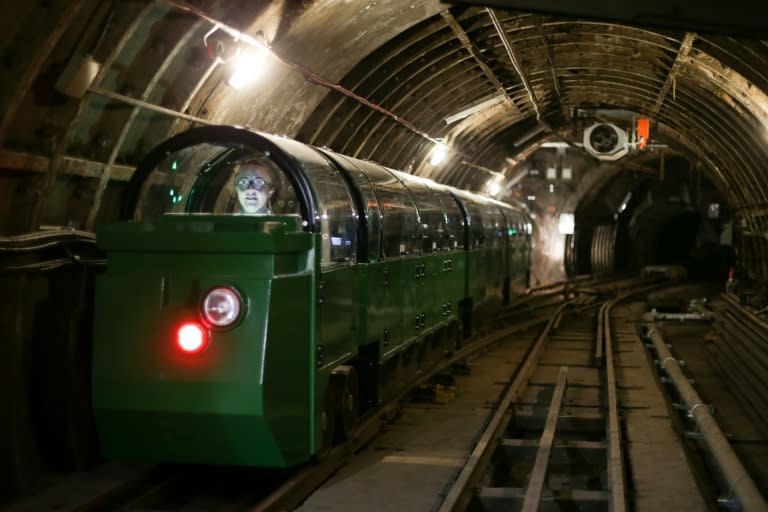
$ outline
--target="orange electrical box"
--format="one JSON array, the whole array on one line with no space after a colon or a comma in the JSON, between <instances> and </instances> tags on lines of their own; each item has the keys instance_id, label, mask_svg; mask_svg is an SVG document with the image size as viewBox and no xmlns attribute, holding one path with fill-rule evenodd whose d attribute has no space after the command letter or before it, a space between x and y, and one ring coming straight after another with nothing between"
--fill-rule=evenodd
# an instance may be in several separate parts
<instances>
[{"instance_id":1,"label":"orange electrical box","mask_svg":"<svg viewBox=\"0 0 768 512\"><path fill-rule=\"evenodd\" d=\"M650 120L647 118L639 118L637 121L637 132L638 148L644 150L649 140L650 130Z\"/></svg>"}]
</instances>

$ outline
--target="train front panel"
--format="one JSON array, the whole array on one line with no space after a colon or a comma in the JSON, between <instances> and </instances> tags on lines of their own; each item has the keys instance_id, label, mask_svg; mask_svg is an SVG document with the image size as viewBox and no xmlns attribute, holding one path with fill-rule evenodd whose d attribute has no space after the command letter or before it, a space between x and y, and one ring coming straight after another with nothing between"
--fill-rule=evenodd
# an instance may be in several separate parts
<instances>
[{"instance_id":1,"label":"train front panel","mask_svg":"<svg viewBox=\"0 0 768 512\"><path fill-rule=\"evenodd\" d=\"M108 255L108 270L97 281L93 381L93 405L103 451L109 457L139 460L286 467L305 461L316 451L315 413L313 396L315 368L315 235L301 231L299 217L166 216L154 222L121 224L101 231L97 239Z\"/></svg>"}]
</instances>

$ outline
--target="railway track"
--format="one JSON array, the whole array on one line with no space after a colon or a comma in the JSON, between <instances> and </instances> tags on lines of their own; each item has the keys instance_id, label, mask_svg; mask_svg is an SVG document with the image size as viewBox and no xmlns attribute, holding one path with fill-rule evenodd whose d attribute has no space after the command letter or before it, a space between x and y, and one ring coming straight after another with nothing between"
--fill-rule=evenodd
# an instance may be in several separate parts
<instances>
[{"instance_id":1,"label":"railway track","mask_svg":"<svg viewBox=\"0 0 768 512\"><path fill-rule=\"evenodd\" d=\"M589 304L590 314L586 314L581 302L575 299L561 305L536 340L501 401L498 408L439 510L445 512L464 510L474 504L484 510L522 510L527 512L539 510L543 501L556 501L562 506L580 507L585 504L615 511L626 510L623 456L619 419L610 320L611 301L601 304ZM575 308L582 314L567 316L567 308Z\"/></svg>"},{"instance_id":2,"label":"railway track","mask_svg":"<svg viewBox=\"0 0 768 512\"><path fill-rule=\"evenodd\" d=\"M489 407L492 411L480 434L473 434L469 451L457 462L458 443L451 444L438 422L451 420L438 414L432 423L419 422L417 413L404 416L404 431L374 444L355 466L326 483L297 509L301 512L328 510L349 511L365 506L376 511L421 510L457 511L536 510L713 510L714 500L707 504L687 462L680 432L676 432L670 420L670 411L638 327L646 304L644 294L657 288L653 285L628 282L614 289L616 296L602 291L586 294L549 290L568 298L566 304L549 305L545 330L533 329L515 335L514 341L499 339L499 348L488 349L486 366L479 357L472 365L476 374L495 371L507 360L510 374L503 383L497 374L486 376L491 382L480 395L490 397L495 384L503 384L504 390ZM469 422L473 417L466 409L478 406L455 404L449 415ZM481 374L473 382L464 384L467 396L480 386ZM425 436L436 440L427 447L421 445ZM444 487L434 485L435 478L445 478ZM405 432L417 431L420 439ZM451 463L456 470L443 471ZM432 503L423 497L436 497ZM396 496L401 491L408 499Z\"/></svg>"},{"instance_id":3,"label":"railway track","mask_svg":"<svg viewBox=\"0 0 768 512\"><path fill-rule=\"evenodd\" d=\"M586 280L550 286L521 298L468 347L456 353L358 425L347 442L323 454L318 461L291 472L267 474L247 469L170 466L143 468L124 478L120 486L114 481L100 493L95 485L89 488L90 495L76 500L60 498L67 494L60 492L58 502L8 509L14 512L30 510L88 511L119 510L124 512L222 510L242 511L323 510L322 499L315 503L311 497L328 492L334 474L343 473L385 430L413 404L413 389L429 387L430 383L456 374L457 368L473 368L473 358L509 358L511 375L504 381L497 377L493 385L505 392L486 406L494 412L482 424L487 428L480 434L472 434L474 447L465 460L452 456L420 457L428 463L447 464L449 477L436 495L442 496L438 505L441 512L466 509L495 510L543 510L552 505L600 510L625 511L631 485L627 480L626 451L618 400L633 387L620 375L637 368L637 362L627 363L623 338L637 336L636 319L613 310L616 304L635 293L644 293L659 284L630 277L611 281ZM511 352L499 352L496 348L513 338ZM410 462L406 455L384 457L392 462ZM635 407L625 397L623 409Z\"/></svg>"},{"instance_id":4,"label":"railway track","mask_svg":"<svg viewBox=\"0 0 768 512\"><path fill-rule=\"evenodd\" d=\"M165 510L208 510L213 511L238 510L280 511L294 509L316 488L377 434L396 415L413 390L427 382L437 374L467 358L471 353L512 334L543 323L555 304L563 299L556 297L525 311L538 313L513 326L482 336L468 347L457 352L429 373L423 375L409 387L360 423L347 441L322 454L318 461L289 472L274 472L266 473L245 468L224 468L201 466L132 464L118 461L106 463L102 466L50 487L35 497L0 508L4 512L95 512L108 511L137 512ZM549 290L543 296L556 296L559 292Z\"/></svg>"}]
</instances>

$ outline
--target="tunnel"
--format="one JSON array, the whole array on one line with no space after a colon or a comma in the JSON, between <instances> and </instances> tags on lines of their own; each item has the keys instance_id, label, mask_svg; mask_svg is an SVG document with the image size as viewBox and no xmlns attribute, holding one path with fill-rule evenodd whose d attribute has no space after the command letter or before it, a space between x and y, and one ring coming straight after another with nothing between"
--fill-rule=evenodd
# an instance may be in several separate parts
<instances>
[{"instance_id":1,"label":"tunnel","mask_svg":"<svg viewBox=\"0 0 768 512\"><path fill-rule=\"evenodd\" d=\"M731 265L735 264L732 244L727 243L728 232L723 226L729 222L729 214L718 191L707 179L688 167L689 161L680 158L667 160L664 182L650 180L638 175L609 182L595 194L595 199L585 198L576 211L576 232L566 242L566 272L573 276L598 270L637 271L647 265L682 265L699 279L716 282L726 282ZM613 194L613 202L609 210L604 201Z\"/></svg>"},{"instance_id":2,"label":"tunnel","mask_svg":"<svg viewBox=\"0 0 768 512\"><path fill-rule=\"evenodd\" d=\"M586 2L576 7L564 1L329 1L36 0L5 5L3 18L0 143L0 335L0 498L26 497L64 476L85 471L103 462L90 408L94 283L106 264L94 232L126 218L125 202L136 167L153 148L175 135L200 126L234 126L288 138L506 203L524 213L532 237L531 287L589 274L636 273L651 265L685 266L690 278L732 288L756 312L768 308L768 4L679 2L647 8Z\"/></svg>"}]
</instances>

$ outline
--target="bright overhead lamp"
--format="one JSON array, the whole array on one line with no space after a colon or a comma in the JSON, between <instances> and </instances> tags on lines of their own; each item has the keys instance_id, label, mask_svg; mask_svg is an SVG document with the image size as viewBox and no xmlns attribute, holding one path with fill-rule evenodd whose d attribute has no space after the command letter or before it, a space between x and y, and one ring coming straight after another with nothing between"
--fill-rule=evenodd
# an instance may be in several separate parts
<instances>
[{"instance_id":1,"label":"bright overhead lamp","mask_svg":"<svg viewBox=\"0 0 768 512\"><path fill-rule=\"evenodd\" d=\"M447 148L443 144L437 143L432 149L430 153L430 159L429 161L430 165L434 166L438 165L443 162L447 155Z\"/></svg>"},{"instance_id":2,"label":"bright overhead lamp","mask_svg":"<svg viewBox=\"0 0 768 512\"><path fill-rule=\"evenodd\" d=\"M237 89L241 89L250 83L262 73L265 66L266 52L257 48L248 48L250 49L240 51L231 61L232 71L227 84Z\"/></svg>"},{"instance_id":3,"label":"bright overhead lamp","mask_svg":"<svg viewBox=\"0 0 768 512\"><path fill-rule=\"evenodd\" d=\"M500 174L489 180L487 185L488 189L488 193L492 198L498 195L502 188L502 185L504 181L504 174Z\"/></svg>"},{"instance_id":4,"label":"bright overhead lamp","mask_svg":"<svg viewBox=\"0 0 768 512\"><path fill-rule=\"evenodd\" d=\"M223 64L227 66L227 83L234 88L241 89L263 74L268 62L267 57L271 54L271 50L265 45L241 33L232 31L217 22L210 31L202 38L209 57L218 64Z\"/></svg>"}]
</instances>

